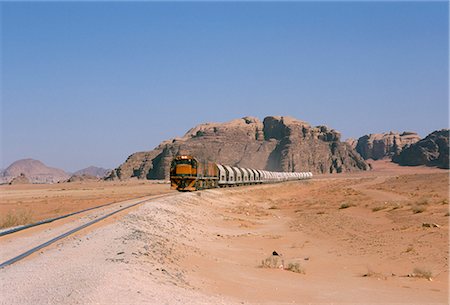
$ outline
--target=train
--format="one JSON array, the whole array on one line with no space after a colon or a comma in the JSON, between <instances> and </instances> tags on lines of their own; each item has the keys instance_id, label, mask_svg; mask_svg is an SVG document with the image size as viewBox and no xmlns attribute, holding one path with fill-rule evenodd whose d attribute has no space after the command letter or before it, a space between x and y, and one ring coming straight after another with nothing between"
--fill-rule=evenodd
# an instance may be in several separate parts
<instances>
[{"instance_id":1,"label":"train","mask_svg":"<svg viewBox=\"0 0 450 305\"><path fill-rule=\"evenodd\" d=\"M247 185L269 183L298 180L309 179L313 176L311 172L277 172L248 168L224 165L198 159L189 155L179 155L174 157L171 163L170 176L171 189L182 191L194 191L213 188L238 186Z\"/></svg>"}]
</instances>

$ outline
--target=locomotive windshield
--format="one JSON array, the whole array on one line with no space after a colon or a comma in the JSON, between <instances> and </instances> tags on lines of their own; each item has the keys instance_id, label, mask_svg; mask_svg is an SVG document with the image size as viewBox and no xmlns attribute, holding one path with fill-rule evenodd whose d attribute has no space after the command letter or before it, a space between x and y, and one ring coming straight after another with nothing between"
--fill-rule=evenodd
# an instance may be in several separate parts
<instances>
[{"instance_id":1,"label":"locomotive windshield","mask_svg":"<svg viewBox=\"0 0 450 305\"><path fill-rule=\"evenodd\" d=\"M177 160L177 164L187 164L191 165L192 163L190 159L180 159L182 160Z\"/></svg>"}]
</instances>

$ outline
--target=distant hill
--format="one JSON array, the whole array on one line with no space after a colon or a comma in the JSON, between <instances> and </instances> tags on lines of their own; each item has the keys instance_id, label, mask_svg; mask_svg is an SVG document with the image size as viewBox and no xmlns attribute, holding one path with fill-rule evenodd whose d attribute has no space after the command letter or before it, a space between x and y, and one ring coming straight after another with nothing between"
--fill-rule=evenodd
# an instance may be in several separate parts
<instances>
[{"instance_id":1,"label":"distant hill","mask_svg":"<svg viewBox=\"0 0 450 305\"><path fill-rule=\"evenodd\" d=\"M8 182L12 181L16 177L22 176L22 174L26 176L31 183L55 183L59 181L68 179L70 175L61 169L50 167L46 165L40 161L32 159L23 159L14 162L2 172L2 182Z\"/></svg>"},{"instance_id":2,"label":"distant hill","mask_svg":"<svg viewBox=\"0 0 450 305\"><path fill-rule=\"evenodd\" d=\"M121 165L112 172L108 179L124 179L135 177L142 179L167 179L169 175L170 163L173 157L181 152L191 154L203 160L208 160L228 165L270 170L275 171L310 171L316 173L334 173L367 170L369 166L349 144L341 142L339 132L325 126L312 126L306 122L289 117L270 116L261 121L257 118L247 117L224 123L207 123L199 125L189 130L183 137L162 142L158 147L151 151L134 153Z\"/></svg>"},{"instance_id":3,"label":"distant hill","mask_svg":"<svg viewBox=\"0 0 450 305\"><path fill-rule=\"evenodd\" d=\"M96 177L99 178L103 178L111 173L111 169L106 169L99 167L93 166L89 166L89 167L79 170L73 173L74 176L83 176L83 175Z\"/></svg>"}]
</instances>

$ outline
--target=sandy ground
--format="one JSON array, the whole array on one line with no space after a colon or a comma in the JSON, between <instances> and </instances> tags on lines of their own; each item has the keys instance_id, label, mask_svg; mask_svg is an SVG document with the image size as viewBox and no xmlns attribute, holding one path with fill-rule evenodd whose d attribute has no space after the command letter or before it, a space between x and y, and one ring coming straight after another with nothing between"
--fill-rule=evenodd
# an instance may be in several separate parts
<instances>
[{"instance_id":1,"label":"sandy ground","mask_svg":"<svg viewBox=\"0 0 450 305\"><path fill-rule=\"evenodd\" d=\"M94 181L48 184L0 185L0 228L11 226L9 223L12 217L14 225L21 225L66 214L88 208L111 202L120 201L138 197L165 193L169 192L167 185L160 182L142 181L132 180L124 182L116 182Z\"/></svg>"},{"instance_id":2,"label":"sandy ground","mask_svg":"<svg viewBox=\"0 0 450 305\"><path fill-rule=\"evenodd\" d=\"M172 197L157 199L92 229L87 229L54 245L27 259L0 271L1 284L0 299L3 304L313 304L448 304L448 219L448 171L420 167L402 168L383 161L373 162L374 171L365 173L321 176L314 180L176 194ZM262 268L262 263L267 257L278 261L274 268ZM8 243L0 238L1 252L8 248ZM18 237L15 243L29 243L29 239ZM297 272L285 270L295 265ZM281 256L270 256L274 250Z\"/></svg>"}]
</instances>

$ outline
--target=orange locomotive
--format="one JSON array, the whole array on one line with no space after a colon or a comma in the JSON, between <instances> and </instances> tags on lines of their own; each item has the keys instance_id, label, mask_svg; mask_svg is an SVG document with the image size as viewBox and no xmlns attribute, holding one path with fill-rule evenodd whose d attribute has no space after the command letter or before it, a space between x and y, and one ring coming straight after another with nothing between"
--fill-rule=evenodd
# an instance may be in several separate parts
<instances>
[{"instance_id":1,"label":"orange locomotive","mask_svg":"<svg viewBox=\"0 0 450 305\"><path fill-rule=\"evenodd\" d=\"M219 170L216 164L208 161L201 161L191 156L181 155L174 158L171 165L170 175L171 185L171 189L175 189L181 191L194 191L204 189L219 187L218 182Z\"/></svg>"}]
</instances>

